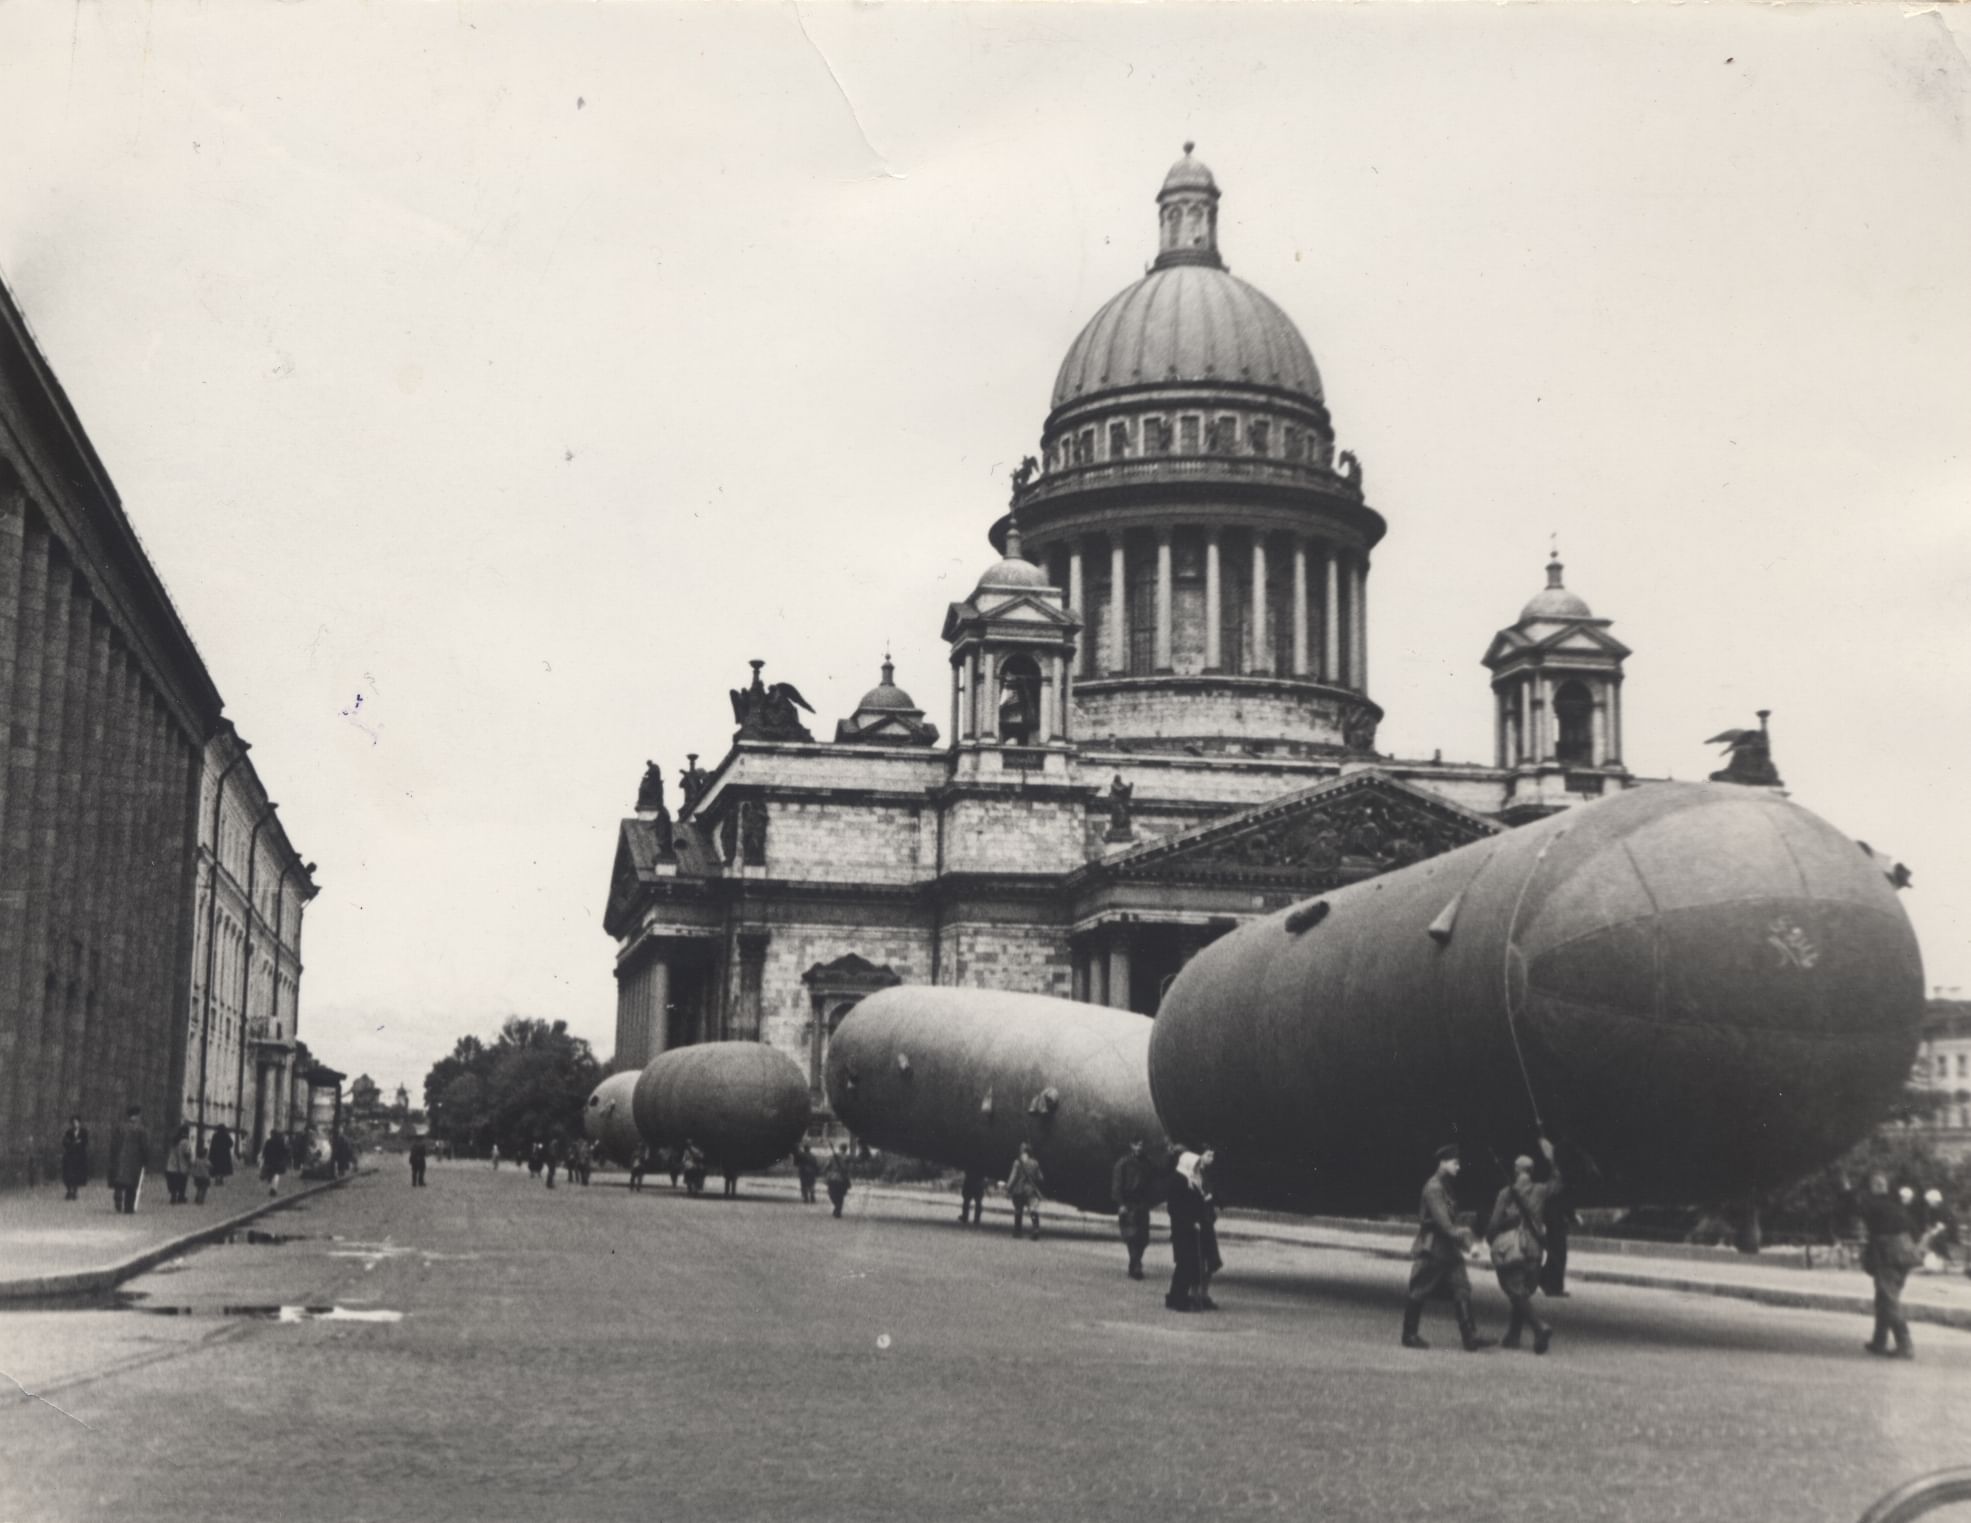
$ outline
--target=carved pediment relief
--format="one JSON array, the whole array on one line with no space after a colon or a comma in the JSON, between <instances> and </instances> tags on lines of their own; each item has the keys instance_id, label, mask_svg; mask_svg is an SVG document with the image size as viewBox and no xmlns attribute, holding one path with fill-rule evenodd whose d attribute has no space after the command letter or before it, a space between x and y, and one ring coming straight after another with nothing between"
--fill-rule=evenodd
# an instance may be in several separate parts
<instances>
[{"instance_id":1,"label":"carved pediment relief","mask_svg":"<svg viewBox=\"0 0 1971 1523\"><path fill-rule=\"evenodd\" d=\"M1285 885L1316 893L1434 856L1496 833L1500 827L1485 818L1380 774L1357 775L1235 815L1109 860L1103 865L1113 876L1141 880L1250 882Z\"/></svg>"}]
</instances>

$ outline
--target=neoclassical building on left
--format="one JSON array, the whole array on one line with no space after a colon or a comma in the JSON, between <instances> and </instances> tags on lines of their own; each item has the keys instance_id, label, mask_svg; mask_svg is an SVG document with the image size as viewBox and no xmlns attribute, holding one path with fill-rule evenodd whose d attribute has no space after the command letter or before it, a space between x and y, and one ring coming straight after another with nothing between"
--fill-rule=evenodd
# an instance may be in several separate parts
<instances>
[{"instance_id":1,"label":"neoclassical building on left","mask_svg":"<svg viewBox=\"0 0 1971 1523\"><path fill-rule=\"evenodd\" d=\"M303 913L318 887L286 833L191 638L131 527L117 492L9 291L0 284L0 712L6 720L0 756L0 1178L44 1171L68 1117L79 1114L102 1145L127 1104L141 1104L154 1136L183 1120L202 1130L223 1121L256 1143L270 1129L305 1125L293 1112Z\"/></svg>"}]
</instances>

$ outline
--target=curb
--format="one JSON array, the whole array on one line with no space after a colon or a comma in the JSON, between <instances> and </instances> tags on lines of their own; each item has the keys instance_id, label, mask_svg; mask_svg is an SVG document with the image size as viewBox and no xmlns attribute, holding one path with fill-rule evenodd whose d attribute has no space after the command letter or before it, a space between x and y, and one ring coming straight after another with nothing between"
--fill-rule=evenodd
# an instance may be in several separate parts
<instances>
[{"instance_id":1,"label":"curb","mask_svg":"<svg viewBox=\"0 0 1971 1523\"><path fill-rule=\"evenodd\" d=\"M130 1257L103 1267L0 1280L0 1302L83 1296L100 1293L191 1248L223 1236L246 1223L343 1185L362 1174L376 1172L372 1169L359 1168L341 1179L322 1181L211 1224L151 1246Z\"/></svg>"}]
</instances>

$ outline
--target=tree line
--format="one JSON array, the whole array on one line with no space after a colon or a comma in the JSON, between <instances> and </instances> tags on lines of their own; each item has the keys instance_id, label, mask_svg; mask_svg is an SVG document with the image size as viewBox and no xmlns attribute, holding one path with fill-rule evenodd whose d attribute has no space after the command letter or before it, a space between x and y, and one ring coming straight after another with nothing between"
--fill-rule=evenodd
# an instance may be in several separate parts
<instances>
[{"instance_id":1,"label":"tree line","mask_svg":"<svg viewBox=\"0 0 1971 1523\"><path fill-rule=\"evenodd\" d=\"M490 1043L470 1034L459 1039L451 1054L435 1063L424 1080L424 1098L432 1135L461 1153L481 1153L497 1143L503 1153L516 1154L535 1142L582 1135L582 1112L589 1095L606 1074L585 1040L568 1033L566 1021L508 1017Z\"/></svg>"}]
</instances>

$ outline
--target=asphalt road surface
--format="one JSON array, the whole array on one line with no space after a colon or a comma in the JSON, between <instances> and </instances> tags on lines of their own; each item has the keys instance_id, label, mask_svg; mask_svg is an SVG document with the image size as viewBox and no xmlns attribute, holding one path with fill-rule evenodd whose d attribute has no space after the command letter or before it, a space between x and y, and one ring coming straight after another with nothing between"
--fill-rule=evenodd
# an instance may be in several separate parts
<instances>
[{"instance_id":1,"label":"asphalt road surface","mask_svg":"<svg viewBox=\"0 0 1971 1523\"><path fill-rule=\"evenodd\" d=\"M961 1229L948 1209L853 1194L844 1220L776 1193L729 1203L607 1183L546 1191L520 1170L435 1164L422 1191L393 1169L261 1222L289 1241L211 1246L130 1283L118 1307L0 1312L0 1520L571 1520L1114 1519L1325 1518L1846 1520L1908 1476L1971 1458L1971 1335L1918 1326L1916 1363L1869 1359L1857 1319L1594 1285L1549 1308L1561 1331L1550 1356L1458 1350L1447 1310L1431 1309L1428 1354L1398 1348L1402 1266L1351 1252L1228 1242L1217 1314L1175 1316L1161 1307L1168 1249L1155 1244L1150 1282L1127 1281L1119 1244L1092 1233L1016 1241L1004 1225ZM1481 1287L1480 1318L1498 1334L1504 1299Z\"/></svg>"}]
</instances>

